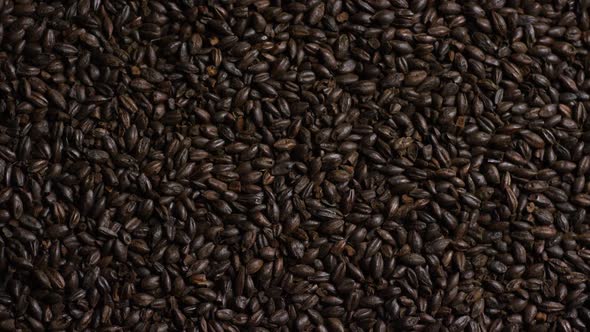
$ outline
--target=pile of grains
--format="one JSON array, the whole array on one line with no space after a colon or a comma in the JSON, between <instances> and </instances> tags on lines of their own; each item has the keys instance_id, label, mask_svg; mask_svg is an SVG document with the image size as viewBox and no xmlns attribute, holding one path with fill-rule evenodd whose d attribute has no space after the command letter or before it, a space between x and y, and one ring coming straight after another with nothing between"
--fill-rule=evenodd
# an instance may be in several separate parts
<instances>
[{"instance_id":1,"label":"pile of grains","mask_svg":"<svg viewBox=\"0 0 590 332\"><path fill-rule=\"evenodd\" d=\"M590 106L590 0L493 0L471 1L399 0L63 0L0 0L0 331L270 331L587 331L590 327L590 123L587 110Z\"/></svg>"}]
</instances>

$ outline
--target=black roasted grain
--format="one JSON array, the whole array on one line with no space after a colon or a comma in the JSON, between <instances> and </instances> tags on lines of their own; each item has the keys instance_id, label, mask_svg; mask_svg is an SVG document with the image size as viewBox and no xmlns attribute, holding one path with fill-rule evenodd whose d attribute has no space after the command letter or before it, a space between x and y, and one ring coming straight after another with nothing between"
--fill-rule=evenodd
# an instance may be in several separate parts
<instances>
[{"instance_id":1,"label":"black roasted grain","mask_svg":"<svg viewBox=\"0 0 590 332\"><path fill-rule=\"evenodd\" d=\"M590 125L586 108L590 107L590 16L590 0L489 0L485 1L379 0L273 1L269 0L175 1L68 0L64 1L0 0L0 331L330 331L587 331L590 324L590 181Z\"/></svg>"}]
</instances>

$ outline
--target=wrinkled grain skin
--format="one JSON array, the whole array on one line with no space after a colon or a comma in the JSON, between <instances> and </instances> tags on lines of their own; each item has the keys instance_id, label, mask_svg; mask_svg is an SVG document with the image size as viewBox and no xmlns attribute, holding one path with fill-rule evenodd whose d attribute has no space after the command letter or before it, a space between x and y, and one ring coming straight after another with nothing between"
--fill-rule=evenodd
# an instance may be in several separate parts
<instances>
[{"instance_id":1,"label":"wrinkled grain skin","mask_svg":"<svg viewBox=\"0 0 590 332\"><path fill-rule=\"evenodd\" d=\"M590 331L590 124L587 113L590 106L590 0L499 0L465 1L419 0L210 0L70 0L64 1L0 0L0 331L522 331Z\"/></svg>"}]
</instances>

